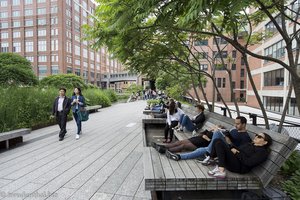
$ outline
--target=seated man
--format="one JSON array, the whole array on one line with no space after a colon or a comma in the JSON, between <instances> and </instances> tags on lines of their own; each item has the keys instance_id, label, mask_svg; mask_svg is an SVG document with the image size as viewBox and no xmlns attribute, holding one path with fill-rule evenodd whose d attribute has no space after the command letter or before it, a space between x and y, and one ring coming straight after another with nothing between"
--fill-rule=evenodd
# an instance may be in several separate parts
<instances>
[{"instance_id":1,"label":"seated man","mask_svg":"<svg viewBox=\"0 0 300 200\"><path fill-rule=\"evenodd\" d=\"M197 108L197 112L198 114L191 119L186 115L182 115L180 119L180 124L178 129L176 130L183 131L183 128L187 128L185 129L191 132L199 130L202 126L204 121L205 121L204 109L205 109L203 105L199 104L198 103L195 107Z\"/></svg>"},{"instance_id":2,"label":"seated man","mask_svg":"<svg viewBox=\"0 0 300 200\"><path fill-rule=\"evenodd\" d=\"M201 147L197 149L192 152L180 154L175 154L169 151L166 151L166 156L172 159L177 161L181 159L183 160L197 158L203 156L208 153L209 154L211 153L212 149L213 142L217 139L221 139L229 145L233 146L238 147L243 144L248 143L251 141L251 140L246 130L246 126L247 120L245 117L239 116L235 119L235 128L237 129L232 129L226 137L223 132L223 131L218 130L214 132L210 143L207 147ZM210 157L211 156L207 156L207 157L203 162L205 163L209 161Z\"/></svg>"},{"instance_id":3,"label":"seated man","mask_svg":"<svg viewBox=\"0 0 300 200\"><path fill-rule=\"evenodd\" d=\"M205 131L194 137L187 139L178 141L164 145L160 145L155 143L151 143L151 146L156 149L159 153L165 153L166 151L167 150L173 152L178 152L186 150L192 151L198 149L196 148L204 147L208 146L212 137L213 132L211 131L205 130Z\"/></svg>"},{"instance_id":4,"label":"seated man","mask_svg":"<svg viewBox=\"0 0 300 200\"><path fill-rule=\"evenodd\" d=\"M267 158L269 154L269 147L272 143L272 138L268 134L264 133L258 133L254 138L252 142L244 144L237 148L232 148L225 144L223 140L218 139L214 142L213 146L213 150L211 154L212 157L218 157L219 163L214 169L208 172L209 175L218 178L226 178L226 173L225 168L232 172L244 174L249 172L253 168L264 162Z\"/></svg>"}]
</instances>

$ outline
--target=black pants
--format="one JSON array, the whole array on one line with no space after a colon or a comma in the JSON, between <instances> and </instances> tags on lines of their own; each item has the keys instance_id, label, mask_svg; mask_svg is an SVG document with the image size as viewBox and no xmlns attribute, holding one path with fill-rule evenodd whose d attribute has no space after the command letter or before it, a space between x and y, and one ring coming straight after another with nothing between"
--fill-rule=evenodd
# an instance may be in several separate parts
<instances>
[{"instance_id":1,"label":"black pants","mask_svg":"<svg viewBox=\"0 0 300 200\"><path fill-rule=\"evenodd\" d=\"M169 132L170 133L170 137L169 137L171 141L172 141L174 133L174 130L172 128L176 127L178 125L178 121L171 121L171 126L170 128L168 124L166 124L164 131L165 139L168 139Z\"/></svg>"},{"instance_id":2,"label":"black pants","mask_svg":"<svg viewBox=\"0 0 300 200\"><path fill-rule=\"evenodd\" d=\"M211 153L211 156L215 156L218 157L219 163L219 167L223 167L232 172L238 173L242 173L241 168L241 163L237 157L231 151L229 146L225 142L220 139L216 139L218 140L215 140L213 145L213 149Z\"/></svg>"},{"instance_id":3,"label":"black pants","mask_svg":"<svg viewBox=\"0 0 300 200\"><path fill-rule=\"evenodd\" d=\"M65 112L57 112L56 118L57 122L58 126L59 124L60 129L59 136L60 138L64 138L65 135L67 131L66 131L67 115Z\"/></svg>"}]
</instances>

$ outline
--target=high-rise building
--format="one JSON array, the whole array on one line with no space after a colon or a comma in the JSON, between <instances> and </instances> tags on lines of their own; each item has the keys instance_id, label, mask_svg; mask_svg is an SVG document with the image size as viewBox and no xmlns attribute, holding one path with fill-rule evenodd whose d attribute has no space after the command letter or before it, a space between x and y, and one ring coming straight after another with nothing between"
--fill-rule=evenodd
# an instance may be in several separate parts
<instances>
[{"instance_id":1,"label":"high-rise building","mask_svg":"<svg viewBox=\"0 0 300 200\"><path fill-rule=\"evenodd\" d=\"M240 101L244 102L246 97L246 84L247 78L245 69L243 61L241 58L241 54L232 47L233 46L229 44L223 39L217 37L215 41L212 37L208 39L194 41L192 50L198 59L201 65L200 69L208 72L208 74L213 74L214 68L215 70L214 75L216 86L220 92L221 95L226 102L232 102L235 98L239 103ZM206 76L206 81L203 85L208 101L213 101L213 96L216 101L221 101L220 97L217 93L211 79ZM232 78L233 93L230 92L230 85L229 74L226 68L231 72ZM199 89L198 94L203 101L203 94ZM217 44L220 46L221 52L218 51ZM225 63L225 67L221 61L221 56ZM193 90L189 91L193 94Z\"/></svg>"},{"instance_id":2,"label":"high-rise building","mask_svg":"<svg viewBox=\"0 0 300 200\"><path fill-rule=\"evenodd\" d=\"M0 39L1 47L0 52L15 52L25 57L32 63L33 69L37 76L41 79L46 76L54 74L69 73L73 73L84 78L86 83L91 83L100 86L101 74L108 73L116 73L122 70L122 65L117 61L112 59L105 48L94 50L89 47L90 41L82 40L84 36L82 25L86 24L93 25L94 21L93 15L96 5L90 0L0 0Z\"/></svg>"}]
</instances>

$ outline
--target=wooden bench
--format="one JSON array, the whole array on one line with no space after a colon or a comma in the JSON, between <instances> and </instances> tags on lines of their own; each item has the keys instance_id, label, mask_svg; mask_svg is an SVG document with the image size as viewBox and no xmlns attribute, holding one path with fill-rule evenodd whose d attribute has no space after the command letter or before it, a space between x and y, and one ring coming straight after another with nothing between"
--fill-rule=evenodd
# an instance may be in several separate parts
<instances>
[{"instance_id":1,"label":"wooden bench","mask_svg":"<svg viewBox=\"0 0 300 200\"><path fill-rule=\"evenodd\" d=\"M195 160L186 160L174 161L169 159L164 155L159 154L156 150L151 147L144 147L144 163L145 189L153 191L178 191L213 190L245 190L243 189L254 190L266 187L289 156L298 144L295 140L290 137L258 127L247 124L247 130L252 139L256 133L263 132L270 134L273 140L273 144L270 146L271 151L267 161L255 168L250 173L244 174L240 174L228 172L227 177L223 180L221 180L210 177L207 173L212 167L202 165ZM160 132L161 137L163 134L163 128L166 122L165 119L153 119L150 117L145 117L143 120L143 137L145 146L150 146L150 142L158 139L156 138L151 138L151 133L152 131L156 137ZM208 129L214 125L222 125L229 129L234 126L234 120L215 113L210 113L206 112L206 120L203 125L202 129ZM191 137L191 133L184 133L174 132L177 139L182 140ZM185 113L191 116L195 115L194 108L184 108Z\"/></svg>"},{"instance_id":2,"label":"wooden bench","mask_svg":"<svg viewBox=\"0 0 300 200\"><path fill-rule=\"evenodd\" d=\"M102 105L95 105L93 106L87 106L85 107L88 112L89 110L89 113L95 112L99 111L97 110L102 108Z\"/></svg>"},{"instance_id":3,"label":"wooden bench","mask_svg":"<svg viewBox=\"0 0 300 200\"><path fill-rule=\"evenodd\" d=\"M0 142L1 142L5 141L5 145L6 149L9 149L10 143L13 139L19 138L20 143L21 142L23 141L23 137L22 136L26 134L28 134L32 131L30 129L24 128L23 129L19 129L11 131L5 132L0 133Z\"/></svg>"}]
</instances>

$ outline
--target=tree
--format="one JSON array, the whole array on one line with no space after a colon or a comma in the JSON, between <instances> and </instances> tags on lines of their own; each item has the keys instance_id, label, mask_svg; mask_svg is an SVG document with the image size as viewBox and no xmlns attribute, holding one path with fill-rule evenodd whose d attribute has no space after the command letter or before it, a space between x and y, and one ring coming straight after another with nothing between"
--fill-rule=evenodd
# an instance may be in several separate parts
<instances>
[{"instance_id":1,"label":"tree","mask_svg":"<svg viewBox=\"0 0 300 200\"><path fill-rule=\"evenodd\" d=\"M61 74L57 75L54 75L43 78L40 82L41 85L43 86L58 87L56 88L63 87L70 88L79 87L82 89L86 89L87 87L82 78L74 74Z\"/></svg>"},{"instance_id":2,"label":"tree","mask_svg":"<svg viewBox=\"0 0 300 200\"><path fill-rule=\"evenodd\" d=\"M34 85L38 84L38 80L33 71L32 72L31 64L28 60L21 56L17 54L11 53L0 53L0 85L4 86L19 85L27 86L30 85Z\"/></svg>"}]
</instances>

